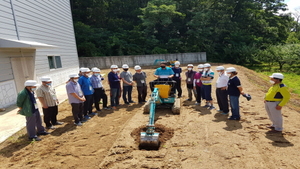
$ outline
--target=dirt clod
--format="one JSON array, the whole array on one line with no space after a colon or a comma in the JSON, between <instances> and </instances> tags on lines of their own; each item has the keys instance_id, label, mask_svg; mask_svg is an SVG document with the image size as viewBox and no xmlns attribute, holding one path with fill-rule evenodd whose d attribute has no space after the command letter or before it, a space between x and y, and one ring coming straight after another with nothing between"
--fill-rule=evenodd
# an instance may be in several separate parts
<instances>
[{"instance_id":1,"label":"dirt clod","mask_svg":"<svg viewBox=\"0 0 300 169\"><path fill-rule=\"evenodd\" d=\"M163 125L159 124L155 124L155 132L158 132L159 134L159 142L161 147L167 140L168 140L172 138L174 134L174 130L170 128L166 127ZM142 149L146 147L147 150L151 150L155 149L153 146L152 148L150 144L147 145L140 145L140 138L140 134L141 132L145 132L147 129L146 125L142 125L144 126L141 126L132 131L131 135L134 139L137 145L139 145L143 148Z\"/></svg>"}]
</instances>

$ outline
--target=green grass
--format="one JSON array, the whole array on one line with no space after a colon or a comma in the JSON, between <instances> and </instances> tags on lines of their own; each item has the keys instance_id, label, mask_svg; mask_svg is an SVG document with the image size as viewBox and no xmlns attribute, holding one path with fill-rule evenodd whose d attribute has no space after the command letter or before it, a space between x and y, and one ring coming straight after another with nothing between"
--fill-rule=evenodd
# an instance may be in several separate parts
<instances>
[{"instance_id":1,"label":"green grass","mask_svg":"<svg viewBox=\"0 0 300 169\"><path fill-rule=\"evenodd\" d=\"M283 73L284 77L283 82L292 92L300 95L300 75L295 73ZM274 72L258 72L258 73L269 76L273 74L271 73L276 73Z\"/></svg>"}]
</instances>

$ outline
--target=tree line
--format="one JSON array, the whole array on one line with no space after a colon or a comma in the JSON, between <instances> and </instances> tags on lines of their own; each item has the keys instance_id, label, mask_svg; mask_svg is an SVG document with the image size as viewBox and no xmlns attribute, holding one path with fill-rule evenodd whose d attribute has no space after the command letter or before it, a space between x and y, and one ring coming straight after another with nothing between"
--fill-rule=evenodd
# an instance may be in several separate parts
<instances>
[{"instance_id":1,"label":"tree line","mask_svg":"<svg viewBox=\"0 0 300 169\"><path fill-rule=\"evenodd\" d=\"M78 52L79 57L109 56L155 54L197 52L206 52L210 61L242 64L254 64L258 62L266 62L270 61L275 62L274 57L280 55L278 62L286 64L292 60L299 62L299 57L300 51L297 45L300 41L299 24L294 18L292 14L285 14L281 12L286 10L286 4L281 0L172 0L71 0L71 5ZM293 59L287 59L287 61L283 61L287 56L281 56L281 53L287 51L293 54ZM288 51L291 47L293 52ZM282 50L278 51L280 47Z\"/></svg>"}]
</instances>

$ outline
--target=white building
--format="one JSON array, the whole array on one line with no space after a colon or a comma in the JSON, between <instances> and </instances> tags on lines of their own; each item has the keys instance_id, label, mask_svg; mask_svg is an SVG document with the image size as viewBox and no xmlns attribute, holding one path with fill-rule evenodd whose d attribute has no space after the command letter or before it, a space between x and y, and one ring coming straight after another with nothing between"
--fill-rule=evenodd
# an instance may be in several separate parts
<instances>
[{"instance_id":1,"label":"white building","mask_svg":"<svg viewBox=\"0 0 300 169\"><path fill-rule=\"evenodd\" d=\"M52 77L54 87L66 82L70 73L77 73L79 65L71 11L70 0L1 0L0 3L0 108L9 106L16 103L17 93L24 88L24 82L29 79L34 79L39 81L40 77L46 75Z\"/></svg>"}]
</instances>

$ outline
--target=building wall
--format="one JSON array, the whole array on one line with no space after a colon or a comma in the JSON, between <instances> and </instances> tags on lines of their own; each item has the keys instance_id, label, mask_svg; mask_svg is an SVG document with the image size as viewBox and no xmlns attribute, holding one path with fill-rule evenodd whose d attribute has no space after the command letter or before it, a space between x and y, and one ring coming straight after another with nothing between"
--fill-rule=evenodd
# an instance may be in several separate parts
<instances>
[{"instance_id":1,"label":"building wall","mask_svg":"<svg viewBox=\"0 0 300 169\"><path fill-rule=\"evenodd\" d=\"M17 40L18 38L17 39L16 29L12 12L11 5L9 0L6 1L2 0L0 4L0 37L3 38Z\"/></svg>"},{"instance_id":2,"label":"building wall","mask_svg":"<svg viewBox=\"0 0 300 169\"><path fill-rule=\"evenodd\" d=\"M200 52L196 53L189 53L167 54L145 55L125 56L121 56L99 57L83 57L79 58L80 63L80 67L88 67L109 68L111 64L112 65L115 64L119 66L119 67L123 65L123 64L127 64L132 67L133 66L137 65L144 66L150 66L154 65L156 60L156 65L160 63L160 61L164 60L165 61L173 61L176 59L182 63L180 64L197 63L202 62L206 62L206 53L204 52Z\"/></svg>"},{"instance_id":3,"label":"building wall","mask_svg":"<svg viewBox=\"0 0 300 169\"><path fill-rule=\"evenodd\" d=\"M52 45L57 46L57 48L51 49L36 49L35 68L37 79L42 76L52 76L53 79L56 79L55 86L65 82L65 79L68 77L66 73L61 72L73 72L76 68L76 72L78 72L79 65L75 39L73 25L71 10L69 0L57 1L52 0L42 1L36 1L32 0L28 1L18 0L14 0L14 9L17 20L18 30L19 30L20 40L33 41ZM50 70L48 60L48 55L56 55L61 56L62 68ZM60 78L57 76L61 76Z\"/></svg>"},{"instance_id":4,"label":"building wall","mask_svg":"<svg viewBox=\"0 0 300 169\"><path fill-rule=\"evenodd\" d=\"M10 81L0 82L0 108L3 108L12 104L12 103L16 103L17 94L14 80L8 80Z\"/></svg>"},{"instance_id":5,"label":"building wall","mask_svg":"<svg viewBox=\"0 0 300 169\"><path fill-rule=\"evenodd\" d=\"M51 0L44 1L40 0L2 0L0 4L0 37L8 39L28 41L43 43L56 46L57 48L46 49L42 48L34 49L34 56L25 56L28 49L0 49L0 108L10 105L15 103L16 95L26 79L30 78L39 81L40 77L44 76L48 76L52 77L54 86L57 86L66 82L69 74L78 72L79 64L77 52L70 4L70 0L61 0L63 1ZM30 64L31 69L29 69L28 75L14 75L17 69L13 67L15 63L19 63L17 57L32 57L29 59L25 59L25 61L33 61L34 65ZM50 69L48 61L48 55L53 55L61 57L62 68L54 69ZM25 79L18 82L15 78L21 76ZM20 60L24 61L24 58Z\"/></svg>"}]
</instances>

